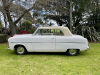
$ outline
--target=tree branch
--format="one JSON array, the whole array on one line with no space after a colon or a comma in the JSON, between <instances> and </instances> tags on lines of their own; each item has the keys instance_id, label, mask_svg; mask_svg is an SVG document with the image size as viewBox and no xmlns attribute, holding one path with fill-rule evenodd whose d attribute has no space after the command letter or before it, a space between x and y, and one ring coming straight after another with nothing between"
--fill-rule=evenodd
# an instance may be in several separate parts
<instances>
[{"instance_id":1,"label":"tree branch","mask_svg":"<svg viewBox=\"0 0 100 75\"><path fill-rule=\"evenodd\" d=\"M25 10L21 16L13 23L16 24L23 18L23 16L34 8L34 4L32 7L27 10Z\"/></svg>"}]
</instances>

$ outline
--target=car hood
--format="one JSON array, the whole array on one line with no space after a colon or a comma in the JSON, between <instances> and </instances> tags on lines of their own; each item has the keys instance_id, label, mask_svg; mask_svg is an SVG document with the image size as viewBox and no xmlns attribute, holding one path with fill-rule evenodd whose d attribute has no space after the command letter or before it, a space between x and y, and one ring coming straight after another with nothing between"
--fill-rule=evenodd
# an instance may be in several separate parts
<instances>
[{"instance_id":1,"label":"car hood","mask_svg":"<svg viewBox=\"0 0 100 75\"><path fill-rule=\"evenodd\" d=\"M16 37L29 37L33 35L34 34L25 34L21 35L16 35L12 36L15 38Z\"/></svg>"},{"instance_id":2,"label":"car hood","mask_svg":"<svg viewBox=\"0 0 100 75\"><path fill-rule=\"evenodd\" d=\"M8 42L11 41L15 41L16 39L23 38L21 39L32 37L34 35L32 34L25 34L21 35L14 35L14 36L9 38L8 41Z\"/></svg>"}]
</instances>

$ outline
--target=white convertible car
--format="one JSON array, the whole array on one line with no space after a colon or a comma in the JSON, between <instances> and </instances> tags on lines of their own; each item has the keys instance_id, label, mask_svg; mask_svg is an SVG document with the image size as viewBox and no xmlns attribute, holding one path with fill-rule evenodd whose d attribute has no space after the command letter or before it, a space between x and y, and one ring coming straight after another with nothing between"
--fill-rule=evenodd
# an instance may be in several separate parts
<instances>
[{"instance_id":1,"label":"white convertible car","mask_svg":"<svg viewBox=\"0 0 100 75\"><path fill-rule=\"evenodd\" d=\"M17 35L16 35L8 39L9 45L9 49L11 50L15 50L15 53L19 55L22 55L28 52L66 52L68 55L73 56L77 55L81 51L87 50L89 48L87 39L79 35L73 35L67 27L64 27L59 26L55 27L41 27L37 28L37 29L34 33L34 34Z\"/></svg>"}]
</instances>

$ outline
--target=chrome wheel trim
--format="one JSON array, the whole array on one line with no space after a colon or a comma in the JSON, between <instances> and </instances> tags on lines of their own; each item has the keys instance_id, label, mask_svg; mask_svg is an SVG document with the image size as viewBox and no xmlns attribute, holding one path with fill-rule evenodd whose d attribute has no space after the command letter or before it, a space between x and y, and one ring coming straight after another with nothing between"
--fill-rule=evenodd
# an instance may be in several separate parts
<instances>
[{"instance_id":1,"label":"chrome wheel trim","mask_svg":"<svg viewBox=\"0 0 100 75\"><path fill-rule=\"evenodd\" d=\"M69 50L69 53L72 55L76 54L78 52L74 49L70 49L72 50Z\"/></svg>"},{"instance_id":2,"label":"chrome wheel trim","mask_svg":"<svg viewBox=\"0 0 100 75\"><path fill-rule=\"evenodd\" d=\"M23 47L19 47L18 46L17 51L19 54L23 54L24 52L24 48Z\"/></svg>"}]
</instances>

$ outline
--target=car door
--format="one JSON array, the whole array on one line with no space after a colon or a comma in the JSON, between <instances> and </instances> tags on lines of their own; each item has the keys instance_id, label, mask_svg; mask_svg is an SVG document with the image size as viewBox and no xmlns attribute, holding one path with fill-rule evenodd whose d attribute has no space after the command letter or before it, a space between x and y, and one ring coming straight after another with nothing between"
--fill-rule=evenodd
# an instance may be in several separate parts
<instances>
[{"instance_id":1,"label":"car door","mask_svg":"<svg viewBox=\"0 0 100 75\"><path fill-rule=\"evenodd\" d=\"M64 52L66 48L66 44L65 39L66 39L63 32L59 29L56 29L55 33L56 37L55 36L56 39L56 43L55 41L56 47L56 51L60 52Z\"/></svg>"},{"instance_id":2,"label":"car door","mask_svg":"<svg viewBox=\"0 0 100 75\"><path fill-rule=\"evenodd\" d=\"M32 43L32 51L41 52L53 52L51 51L55 50L55 36L53 35L37 35L32 38L33 42ZM41 30L41 32L42 32L42 31ZM45 34L46 34L46 33L45 32Z\"/></svg>"},{"instance_id":3,"label":"car door","mask_svg":"<svg viewBox=\"0 0 100 75\"><path fill-rule=\"evenodd\" d=\"M64 52L67 48L65 47L67 47L66 38L63 36L56 36L56 50L60 52Z\"/></svg>"}]
</instances>

